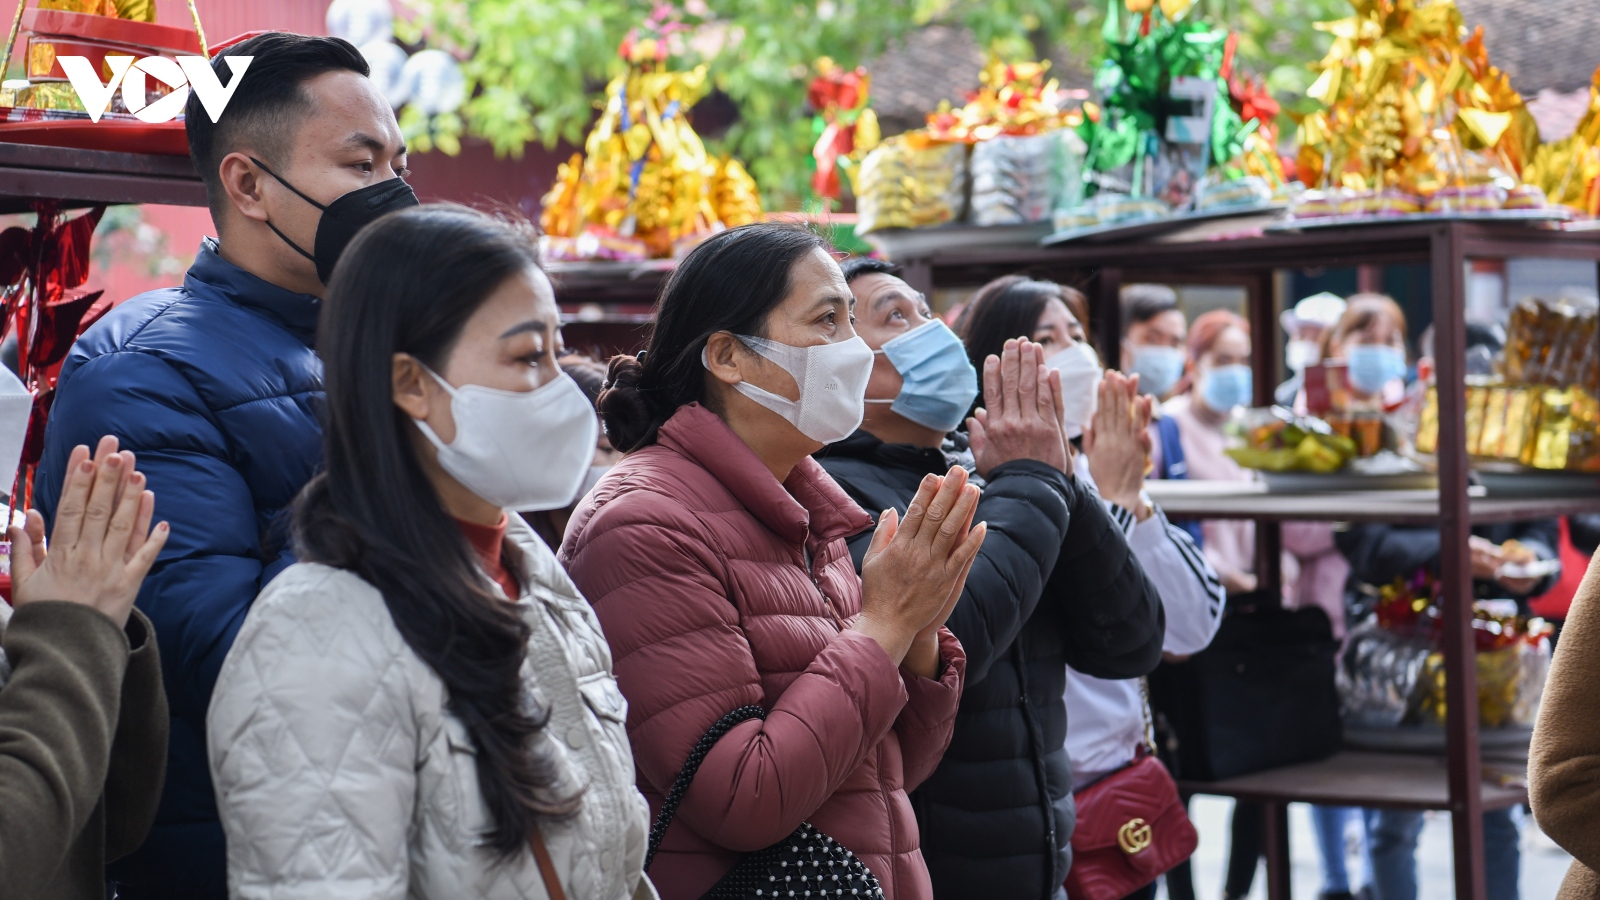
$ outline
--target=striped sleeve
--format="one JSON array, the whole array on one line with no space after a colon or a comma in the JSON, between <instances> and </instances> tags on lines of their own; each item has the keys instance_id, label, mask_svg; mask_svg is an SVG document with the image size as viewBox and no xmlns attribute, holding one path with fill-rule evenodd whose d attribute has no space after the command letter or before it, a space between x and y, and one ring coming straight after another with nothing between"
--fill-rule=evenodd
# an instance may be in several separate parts
<instances>
[{"instance_id":1,"label":"striped sleeve","mask_svg":"<svg viewBox=\"0 0 1600 900\"><path fill-rule=\"evenodd\" d=\"M1188 533L1169 522L1161 508L1154 506L1154 513L1144 521L1134 523L1127 533L1130 546L1161 595L1166 615L1166 631L1163 649L1169 653L1184 655L1195 653L1209 645L1220 624L1225 604L1225 591L1215 571ZM1122 521L1117 508L1113 508L1113 516ZM1128 520L1133 521L1132 513L1127 513Z\"/></svg>"}]
</instances>

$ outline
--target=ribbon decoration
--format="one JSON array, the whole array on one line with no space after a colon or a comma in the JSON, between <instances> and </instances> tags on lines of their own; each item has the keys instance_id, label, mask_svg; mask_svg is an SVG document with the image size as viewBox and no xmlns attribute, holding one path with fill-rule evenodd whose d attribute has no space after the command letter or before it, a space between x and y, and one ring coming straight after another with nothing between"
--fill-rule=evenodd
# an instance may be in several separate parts
<instances>
[{"instance_id":1,"label":"ribbon decoration","mask_svg":"<svg viewBox=\"0 0 1600 900\"><path fill-rule=\"evenodd\" d=\"M640 259L672 256L722 227L748 223L760 215L760 203L754 182L736 161L712 158L688 121L687 111L711 90L705 64L685 70L670 65L682 32L688 31L673 7L663 4L639 27L629 32L618 49L628 68L608 84L606 104L586 140L584 150L559 167L555 183L542 200L541 226L551 241L552 258Z\"/></svg>"},{"instance_id":2,"label":"ribbon decoration","mask_svg":"<svg viewBox=\"0 0 1600 900\"><path fill-rule=\"evenodd\" d=\"M1540 146L1536 124L1504 72L1489 63L1481 26L1464 39L1466 30L1454 0L1351 0L1353 16L1315 26L1335 37L1326 57L1314 67L1321 72L1307 94L1325 106L1300 121L1297 170L1309 185L1366 190L1393 187L1426 196L1442 187L1520 177Z\"/></svg>"},{"instance_id":3,"label":"ribbon decoration","mask_svg":"<svg viewBox=\"0 0 1600 900\"><path fill-rule=\"evenodd\" d=\"M816 64L818 73L808 87L808 101L814 112L813 130L817 137L812 153L815 165L811 186L818 197L837 200L841 192L839 173L841 166L849 167L877 145L881 135L876 115L868 105L871 77L863 67L845 71L829 57L821 57Z\"/></svg>"},{"instance_id":4,"label":"ribbon decoration","mask_svg":"<svg viewBox=\"0 0 1600 900\"><path fill-rule=\"evenodd\" d=\"M13 330L18 340L18 375L35 397L16 485L9 486L13 499L25 505L31 493L31 477L42 455L44 431L61 366L74 340L110 308L101 291L84 291L90 265L89 244L106 206L96 206L89 213L67 220L56 201L35 201L36 222L32 228L10 227L0 234L0 337Z\"/></svg>"}]
</instances>

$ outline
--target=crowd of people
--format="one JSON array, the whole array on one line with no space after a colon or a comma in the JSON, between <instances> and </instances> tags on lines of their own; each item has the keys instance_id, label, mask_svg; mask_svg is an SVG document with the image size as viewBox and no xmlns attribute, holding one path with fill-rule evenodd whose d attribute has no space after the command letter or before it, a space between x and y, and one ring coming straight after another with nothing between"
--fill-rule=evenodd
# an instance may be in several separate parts
<instances>
[{"instance_id":1,"label":"crowd of people","mask_svg":"<svg viewBox=\"0 0 1600 900\"><path fill-rule=\"evenodd\" d=\"M721 232L686 254L663 287L647 348L602 362L566 353L554 288L527 224L449 204L420 205L405 183L406 146L358 51L341 40L269 32L223 51L255 60L217 124L191 106L186 126L216 227L181 286L128 299L80 337L64 364L27 523L11 531L13 592L0 671L0 863L7 896L49 898L537 897L612 900L714 896L1063 897L1074 867L1075 797L1117 778L1155 750L1143 677L1206 649L1231 610L1263 601L1251 523L1170 521L1146 489L1147 479L1253 479L1224 453L1224 423L1254 398L1250 326L1226 309L1188 320L1171 290L1142 284L1125 290L1121 346L1093 347L1082 293L1017 274L984 285L948 324L889 261L837 258L819 234L794 224L758 224ZM1432 362L1408 357L1405 315L1388 297L1318 295L1285 314L1293 377L1278 399L1304 406L1300 372L1320 360L1346 360L1357 402L1389 409L1414 395ZM1346 632L1348 584L1378 584L1439 564L1439 534L1419 527L1285 525L1280 604L1323 614L1336 637ZM1419 813L1318 808L1325 897L1415 900ZM1536 753L1535 794L1578 859L1571 882L1596 895L1593 802L1548 786L1584 784L1593 741L1568 727ZM1474 530L1473 570L1482 591L1526 600L1553 581L1498 577L1510 541L1545 559L1558 552L1554 522L1519 522ZM1517 814L1485 814L1489 900L1517 897ZM1248 893L1262 847L1261 810L1242 803L1234 813L1226 898ZM1580 591L1567 641L1593 643L1594 581ZM1366 846L1368 884L1356 885L1344 866L1354 836ZM1592 708L1593 693L1567 686L1545 710ZM1195 896L1187 865L1166 872L1169 897ZM1586 678L1570 651L1558 657L1555 680ZM1154 872L1128 896L1154 897Z\"/></svg>"}]
</instances>

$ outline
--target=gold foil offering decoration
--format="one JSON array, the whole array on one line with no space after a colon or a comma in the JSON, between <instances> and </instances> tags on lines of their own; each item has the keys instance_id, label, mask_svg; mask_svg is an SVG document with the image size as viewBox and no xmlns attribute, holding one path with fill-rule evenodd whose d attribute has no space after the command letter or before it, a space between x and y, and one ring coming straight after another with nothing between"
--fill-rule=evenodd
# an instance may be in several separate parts
<instances>
[{"instance_id":1,"label":"gold foil offering decoration","mask_svg":"<svg viewBox=\"0 0 1600 900\"><path fill-rule=\"evenodd\" d=\"M1438 394L1436 386L1429 386L1427 390L1414 443L1416 451L1423 454L1434 454L1437 450L1439 416L1438 409Z\"/></svg>"},{"instance_id":2,"label":"gold foil offering decoration","mask_svg":"<svg viewBox=\"0 0 1600 900\"><path fill-rule=\"evenodd\" d=\"M1497 455L1499 459L1519 462L1527 448L1529 435L1537 426L1536 418L1538 407L1533 388L1515 388L1508 390L1503 435Z\"/></svg>"},{"instance_id":3,"label":"gold foil offering decoration","mask_svg":"<svg viewBox=\"0 0 1600 900\"><path fill-rule=\"evenodd\" d=\"M541 225L549 239L545 251L551 259L638 259L681 254L705 237L729 225L753 222L762 210L754 182L739 162L712 158L688 121L688 110L709 92L708 70L704 64L683 71L668 64L674 36L685 28L664 9L626 37L618 51L629 67L606 87L606 103L585 144L585 151L561 166L552 189L544 196ZM724 221L723 212L737 221Z\"/></svg>"},{"instance_id":4,"label":"gold foil offering decoration","mask_svg":"<svg viewBox=\"0 0 1600 900\"><path fill-rule=\"evenodd\" d=\"M1536 123L1504 73L1489 63L1480 27L1468 37L1454 0L1351 0L1353 16L1315 26L1335 38L1325 58L1313 67L1320 73L1307 94L1324 106L1305 117L1300 124L1298 166L1302 180L1313 187L1374 191L1390 187L1426 196L1446 186L1479 184L1519 177L1539 147Z\"/></svg>"},{"instance_id":5,"label":"gold foil offering decoration","mask_svg":"<svg viewBox=\"0 0 1600 900\"><path fill-rule=\"evenodd\" d=\"M1487 386L1469 383L1466 388L1466 403L1465 418L1466 448L1469 455L1477 455L1482 434L1487 392Z\"/></svg>"},{"instance_id":6,"label":"gold foil offering decoration","mask_svg":"<svg viewBox=\"0 0 1600 900\"><path fill-rule=\"evenodd\" d=\"M1506 415L1507 401L1507 390L1502 386L1490 387L1485 393L1483 415L1479 442L1475 454L1485 457L1499 457Z\"/></svg>"},{"instance_id":7,"label":"gold foil offering decoration","mask_svg":"<svg viewBox=\"0 0 1600 900\"><path fill-rule=\"evenodd\" d=\"M1568 205L1590 216L1600 215L1600 67L1591 76L1589 107L1573 134L1563 139L1539 146L1523 175L1525 182L1542 188L1550 202Z\"/></svg>"}]
</instances>

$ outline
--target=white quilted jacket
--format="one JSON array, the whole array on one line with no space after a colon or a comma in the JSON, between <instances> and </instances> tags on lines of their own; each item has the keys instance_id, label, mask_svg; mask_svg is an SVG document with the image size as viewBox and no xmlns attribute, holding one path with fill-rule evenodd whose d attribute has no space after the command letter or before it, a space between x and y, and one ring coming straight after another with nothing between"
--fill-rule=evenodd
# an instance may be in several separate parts
<instances>
[{"instance_id":1,"label":"white quilted jacket","mask_svg":"<svg viewBox=\"0 0 1600 900\"><path fill-rule=\"evenodd\" d=\"M230 897L246 900L422 898L548 898L537 865L527 850L503 866L476 843L489 824L476 777L474 750L464 725L447 710L445 685L402 639L377 589L348 571L302 562L275 578L255 602L221 670L208 716L210 765L227 842ZM572 776L589 783L580 811L569 819L540 826L569 900L623 900L656 896L641 870L649 826L647 805L638 791L625 728L626 704L611 673L611 655L597 619L547 547L513 514L508 533L521 549L532 582L517 602L532 630L523 676L527 691L552 709L542 739L554 741Z\"/></svg>"}]
</instances>

